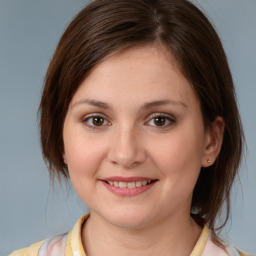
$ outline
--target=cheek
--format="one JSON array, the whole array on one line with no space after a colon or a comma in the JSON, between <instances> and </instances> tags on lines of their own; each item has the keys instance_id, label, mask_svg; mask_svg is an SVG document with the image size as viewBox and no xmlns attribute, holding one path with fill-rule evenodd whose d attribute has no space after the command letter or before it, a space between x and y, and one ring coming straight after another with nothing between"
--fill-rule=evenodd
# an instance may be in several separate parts
<instances>
[{"instance_id":1,"label":"cheek","mask_svg":"<svg viewBox=\"0 0 256 256\"><path fill-rule=\"evenodd\" d=\"M164 176L173 183L174 183L186 186L189 184L193 186L195 184L201 169L201 164L203 153L203 131L201 127L196 127L196 125L194 129L189 129L189 127L171 135L161 141L155 141L154 146L155 147L151 147L152 151L151 152L152 157L155 163L161 171L163 176Z\"/></svg>"},{"instance_id":2,"label":"cheek","mask_svg":"<svg viewBox=\"0 0 256 256\"><path fill-rule=\"evenodd\" d=\"M90 177L95 176L97 170L104 156L104 144L99 145L95 139L86 138L80 134L72 133L72 138L64 135L65 157L71 179L79 179L83 177Z\"/></svg>"},{"instance_id":3,"label":"cheek","mask_svg":"<svg viewBox=\"0 0 256 256\"><path fill-rule=\"evenodd\" d=\"M104 149L99 145L94 141L86 139L87 140L77 139L73 137L72 140L66 140L65 147L65 151L70 179L76 192L86 205L91 205L90 200L93 188L94 190L97 183L97 178L98 170L103 158L104 152L103 154Z\"/></svg>"}]
</instances>

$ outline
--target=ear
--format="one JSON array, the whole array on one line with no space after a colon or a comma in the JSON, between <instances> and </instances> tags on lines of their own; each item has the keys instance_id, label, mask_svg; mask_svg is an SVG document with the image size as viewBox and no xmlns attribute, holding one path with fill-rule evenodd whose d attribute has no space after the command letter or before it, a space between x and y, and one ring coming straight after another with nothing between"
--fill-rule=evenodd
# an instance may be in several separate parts
<instances>
[{"instance_id":1,"label":"ear","mask_svg":"<svg viewBox=\"0 0 256 256\"><path fill-rule=\"evenodd\" d=\"M212 165L215 161L221 149L223 138L225 126L225 122L224 122L223 118L218 116L210 126L206 129L205 136L205 140L204 151L201 165L203 166L201 167L208 167Z\"/></svg>"},{"instance_id":2,"label":"ear","mask_svg":"<svg viewBox=\"0 0 256 256\"><path fill-rule=\"evenodd\" d=\"M67 163L66 154L64 152L63 154L63 160L66 165Z\"/></svg>"}]
</instances>

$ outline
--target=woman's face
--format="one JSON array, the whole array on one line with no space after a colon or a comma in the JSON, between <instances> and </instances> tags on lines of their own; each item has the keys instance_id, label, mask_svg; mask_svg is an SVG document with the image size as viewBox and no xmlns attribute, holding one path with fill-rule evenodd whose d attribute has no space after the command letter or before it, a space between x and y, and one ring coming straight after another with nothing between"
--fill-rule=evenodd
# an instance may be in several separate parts
<instances>
[{"instance_id":1,"label":"woman's face","mask_svg":"<svg viewBox=\"0 0 256 256\"><path fill-rule=\"evenodd\" d=\"M207 150L210 136L205 131L199 102L189 83L180 72L171 54L163 47L148 46L144 47L131 48L111 56L95 67L88 77L83 81L72 99L64 124L63 136L65 149L64 160L68 166L70 177L75 189L80 197L89 208L92 216L96 216L107 222L120 227L133 228L143 227L171 218L189 218L192 195L193 190L202 166L207 166Z\"/></svg>"}]
</instances>

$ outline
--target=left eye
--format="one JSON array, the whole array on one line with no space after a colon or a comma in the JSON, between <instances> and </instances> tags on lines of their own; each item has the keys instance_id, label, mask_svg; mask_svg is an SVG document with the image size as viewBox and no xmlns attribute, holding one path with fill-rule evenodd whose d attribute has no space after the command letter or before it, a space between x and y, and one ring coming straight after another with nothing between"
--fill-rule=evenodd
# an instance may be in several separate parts
<instances>
[{"instance_id":1,"label":"left eye","mask_svg":"<svg viewBox=\"0 0 256 256\"><path fill-rule=\"evenodd\" d=\"M173 123L175 123L175 122L174 118L168 117L170 116L159 115L154 117L148 122L148 124L156 127L160 127L163 128L169 126Z\"/></svg>"}]
</instances>

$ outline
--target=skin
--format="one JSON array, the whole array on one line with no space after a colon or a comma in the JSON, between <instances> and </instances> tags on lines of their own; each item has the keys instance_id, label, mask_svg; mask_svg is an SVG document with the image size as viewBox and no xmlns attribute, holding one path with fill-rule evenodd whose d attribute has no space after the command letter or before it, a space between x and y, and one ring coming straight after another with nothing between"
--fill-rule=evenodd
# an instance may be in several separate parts
<instances>
[{"instance_id":1,"label":"skin","mask_svg":"<svg viewBox=\"0 0 256 256\"><path fill-rule=\"evenodd\" d=\"M201 229L190 216L192 193L202 166L206 167L213 163L217 156L220 149L224 124L222 118L217 118L210 128L205 129L199 102L191 86L181 73L173 57L164 46L152 45L141 47L133 47L110 56L95 67L86 79L82 83L76 92L70 104L64 123L63 136L65 151L64 160L68 167L71 180L75 189L80 197L90 209L90 217L82 229L82 240L87 255L121 255L171 255L189 255L200 235ZM153 185L146 191L135 196L121 196L111 192L106 187L103 180L114 176L127 178L134 177L146 177L155 181ZM91 115L99 116L96 120ZM158 104L147 104L158 101ZM211 159L211 163L206 162Z\"/></svg>"}]
</instances>

